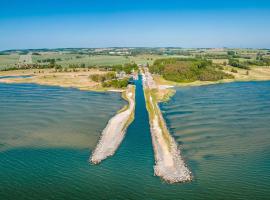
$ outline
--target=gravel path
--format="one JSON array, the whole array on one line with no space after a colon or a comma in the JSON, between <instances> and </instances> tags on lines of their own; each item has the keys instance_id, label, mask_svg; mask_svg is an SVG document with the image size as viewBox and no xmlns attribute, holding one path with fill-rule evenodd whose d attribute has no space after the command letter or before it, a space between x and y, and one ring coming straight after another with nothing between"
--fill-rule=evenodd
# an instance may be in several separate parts
<instances>
[{"instance_id":1,"label":"gravel path","mask_svg":"<svg viewBox=\"0 0 270 200\"><path fill-rule=\"evenodd\" d=\"M154 169L155 175L159 176L166 181L170 183L184 182L192 180L192 176L184 161L181 156L180 151L173 137L169 133L167 138L165 138L164 134L167 134L168 130L166 133L163 133L164 129L167 129L166 124L158 107L157 103L153 101L151 94L147 100L152 108L152 110L159 110L156 112L154 112L154 117L150 118L151 133L153 146L155 155L155 164ZM153 83L153 79L148 71L149 70L144 70L148 75L143 74L144 88L147 89L155 88L156 84ZM146 81L151 80L148 82Z\"/></svg>"}]
</instances>

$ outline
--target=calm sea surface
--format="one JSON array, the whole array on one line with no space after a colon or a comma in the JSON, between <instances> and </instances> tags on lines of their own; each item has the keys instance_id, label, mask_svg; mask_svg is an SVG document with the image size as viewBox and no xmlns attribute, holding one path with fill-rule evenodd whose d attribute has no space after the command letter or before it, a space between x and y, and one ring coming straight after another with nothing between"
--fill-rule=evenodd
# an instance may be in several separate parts
<instances>
[{"instance_id":1,"label":"calm sea surface","mask_svg":"<svg viewBox=\"0 0 270 200\"><path fill-rule=\"evenodd\" d=\"M196 87L179 88L171 101L160 105L171 132L183 149L183 155L194 176L194 181L190 183L170 185L153 176L153 168L154 160L149 127L148 116L145 105L141 82L137 81L135 119L128 129L126 137L115 155L96 166L90 165L88 161L89 155L97 143L99 135L109 119L125 104L119 94L90 92L54 87L40 86L32 84L0 84L0 200L33 200L46 199L50 200L123 199L214 199L269 199L270 193L270 82L233 83Z\"/></svg>"}]
</instances>

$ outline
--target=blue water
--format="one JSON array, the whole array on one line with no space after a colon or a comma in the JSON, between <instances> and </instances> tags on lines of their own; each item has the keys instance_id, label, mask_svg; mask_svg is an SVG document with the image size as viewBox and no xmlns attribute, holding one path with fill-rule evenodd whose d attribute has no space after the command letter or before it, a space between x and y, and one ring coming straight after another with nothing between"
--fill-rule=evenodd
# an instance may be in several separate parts
<instances>
[{"instance_id":1,"label":"blue water","mask_svg":"<svg viewBox=\"0 0 270 200\"><path fill-rule=\"evenodd\" d=\"M270 192L270 105L270 82L233 83L198 87L180 88L170 102L160 105L171 132L182 147L184 156L195 177L194 181L190 183L170 185L153 176L154 157L151 142L147 111L146 111L141 81L137 81L135 119L128 129L125 139L114 156L106 160L97 166L89 165L88 158L98 139L98 135L102 130L110 116L125 103L120 101L120 96L115 94L103 94L51 87L32 85L6 85L0 84L0 139L5 138L6 142L0 153L0 199L68 199L214 199L268 199ZM19 137L14 130L9 132L8 126L11 130L16 126L31 130L28 126L36 126L35 131L56 114L55 120L43 127L57 123L62 124L36 134L27 135L27 131L21 139L26 138L27 143L11 142ZM40 115L38 107L51 98L54 99L54 95L58 96L56 100L49 103L46 108L50 112L43 112L38 124L31 122ZM2 126L9 123L5 130L6 135L11 135L11 140L3 136ZM20 99L20 104L13 102L9 103L8 99ZM34 109L29 112L31 101L35 102ZM77 124L76 128L66 135L66 131L71 129ZM111 109L106 104L113 104L115 109ZM57 134L62 134L55 142L54 139ZM26 122L16 125L21 119ZM99 120L94 120L96 116L100 116ZM39 142L36 138L44 138ZM71 140L65 140L68 135ZM92 114L87 117L87 112ZM87 122L92 125L87 127ZM23 120L23 112L26 116ZM89 140L89 146L85 145Z\"/></svg>"},{"instance_id":2,"label":"blue water","mask_svg":"<svg viewBox=\"0 0 270 200\"><path fill-rule=\"evenodd\" d=\"M4 79L15 78L29 78L33 76L30 75L24 75L20 76L0 76L0 79Z\"/></svg>"}]
</instances>

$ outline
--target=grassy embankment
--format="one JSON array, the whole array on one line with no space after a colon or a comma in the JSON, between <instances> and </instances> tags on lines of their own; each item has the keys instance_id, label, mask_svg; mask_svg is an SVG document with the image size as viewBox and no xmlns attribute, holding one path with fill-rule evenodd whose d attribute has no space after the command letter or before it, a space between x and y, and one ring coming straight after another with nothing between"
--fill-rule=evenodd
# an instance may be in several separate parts
<instances>
[{"instance_id":1,"label":"grassy embankment","mask_svg":"<svg viewBox=\"0 0 270 200\"><path fill-rule=\"evenodd\" d=\"M130 107L130 103L128 97L127 98L127 93L130 92L132 93L132 97L134 100L134 108L126 123L124 127L125 127L125 129L132 123L135 117L135 105L136 107L135 98L135 93L136 89L134 85L131 85L126 92L122 92L122 98L126 100L128 102L129 102L128 104L123 107L119 112L118 110L118 113L123 112L129 109Z\"/></svg>"},{"instance_id":2,"label":"grassy embankment","mask_svg":"<svg viewBox=\"0 0 270 200\"><path fill-rule=\"evenodd\" d=\"M165 102L170 100L173 95L174 97L174 95L176 91L174 89L170 88L165 88L167 89L152 89L152 92L155 96L156 100L158 103L161 102Z\"/></svg>"},{"instance_id":3,"label":"grassy embankment","mask_svg":"<svg viewBox=\"0 0 270 200\"><path fill-rule=\"evenodd\" d=\"M170 145L171 140L170 137L171 137L165 122L163 118L160 110L158 106L158 102L159 100L157 99L155 91L152 90L147 88L144 88L144 92L146 105L147 110L149 114L150 122L152 125L156 115L156 118L157 116L159 126L161 129L163 137L167 145L167 147L170 151L171 143Z\"/></svg>"},{"instance_id":4,"label":"grassy embankment","mask_svg":"<svg viewBox=\"0 0 270 200\"><path fill-rule=\"evenodd\" d=\"M123 108L118 111L118 113L122 112L128 109L129 109L129 104L129 100L127 96L127 92L132 92L133 96L134 95L133 97L135 98L135 87L134 85L130 85L130 87L127 91L123 91L121 95L122 99L124 99L127 103L128 101L128 104L123 107Z\"/></svg>"}]
</instances>

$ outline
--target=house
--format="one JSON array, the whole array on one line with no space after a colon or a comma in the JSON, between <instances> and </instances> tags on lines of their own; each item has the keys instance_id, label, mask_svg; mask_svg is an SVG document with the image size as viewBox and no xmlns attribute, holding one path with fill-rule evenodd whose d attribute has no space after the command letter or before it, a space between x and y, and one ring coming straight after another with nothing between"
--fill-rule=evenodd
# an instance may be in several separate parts
<instances>
[{"instance_id":1,"label":"house","mask_svg":"<svg viewBox=\"0 0 270 200\"><path fill-rule=\"evenodd\" d=\"M127 78L125 77L127 76L125 71L120 71L120 72L116 74L116 77L119 79Z\"/></svg>"}]
</instances>

